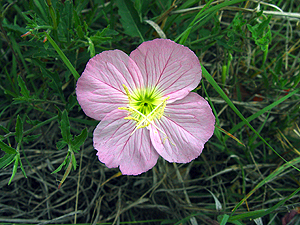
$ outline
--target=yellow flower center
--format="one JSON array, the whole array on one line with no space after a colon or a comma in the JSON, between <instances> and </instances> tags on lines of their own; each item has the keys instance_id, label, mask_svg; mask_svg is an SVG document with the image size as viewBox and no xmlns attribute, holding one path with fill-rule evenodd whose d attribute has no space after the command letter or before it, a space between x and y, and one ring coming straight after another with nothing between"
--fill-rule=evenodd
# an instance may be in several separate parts
<instances>
[{"instance_id":1,"label":"yellow flower center","mask_svg":"<svg viewBox=\"0 0 300 225\"><path fill-rule=\"evenodd\" d=\"M161 131L153 122L154 119L160 119L163 115L168 97L163 100L161 94L154 89L149 90L148 88L136 90L132 93L130 93L127 87L124 84L123 86L129 101L128 107L120 107L117 109L129 111L129 115L123 119L133 120L137 122L136 127L132 134L138 129L146 127L150 124L153 124L157 129Z\"/></svg>"}]
</instances>

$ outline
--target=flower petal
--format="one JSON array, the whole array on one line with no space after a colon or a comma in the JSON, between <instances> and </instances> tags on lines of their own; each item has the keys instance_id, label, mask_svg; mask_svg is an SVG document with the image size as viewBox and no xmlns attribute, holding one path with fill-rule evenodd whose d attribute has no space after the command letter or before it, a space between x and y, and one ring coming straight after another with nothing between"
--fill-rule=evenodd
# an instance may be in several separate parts
<instances>
[{"instance_id":1,"label":"flower petal","mask_svg":"<svg viewBox=\"0 0 300 225\"><path fill-rule=\"evenodd\" d=\"M198 58L190 49L167 39L155 39L155 40L144 42L135 50L129 56L136 62L144 78L146 87L154 87L165 96L170 96L169 103L185 97L190 91L196 88L200 81L202 72Z\"/></svg>"},{"instance_id":2,"label":"flower petal","mask_svg":"<svg viewBox=\"0 0 300 225\"><path fill-rule=\"evenodd\" d=\"M213 134L214 130L215 118L207 101L195 93L191 93L183 99L177 101L166 106L163 117L155 121L157 128L153 125L149 126L152 143L159 154L165 159L170 162L186 163L196 158L200 155L205 144ZM165 133L164 135L161 131Z\"/></svg>"},{"instance_id":3,"label":"flower petal","mask_svg":"<svg viewBox=\"0 0 300 225\"><path fill-rule=\"evenodd\" d=\"M115 50L111 51L106 51L101 53L90 59L83 73L77 83L76 92L78 101L86 115L97 120L103 119L106 114L119 107L124 106L128 101L123 85L126 85L130 92L134 89L139 88L144 83L140 72L134 61L127 55L123 52L119 50Z\"/></svg>"},{"instance_id":4,"label":"flower petal","mask_svg":"<svg viewBox=\"0 0 300 225\"><path fill-rule=\"evenodd\" d=\"M111 168L119 166L122 174L129 175L138 175L152 168L156 163L159 156L155 150L151 143L149 131L145 128L138 129L131 135L135 128L135 121L123 119L127 116L126 112L117 109L108 114L97 126L94 132L94 147L98 152L97 154L100 161L104 163L107 167Z\"/></svg>"}]
</instances>

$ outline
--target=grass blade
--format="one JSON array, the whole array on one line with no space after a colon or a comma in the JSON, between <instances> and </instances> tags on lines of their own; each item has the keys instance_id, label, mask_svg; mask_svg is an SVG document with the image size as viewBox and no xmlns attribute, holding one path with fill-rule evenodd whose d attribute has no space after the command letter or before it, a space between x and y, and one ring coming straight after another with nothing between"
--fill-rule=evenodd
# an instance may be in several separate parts
<instances>
[{"instance_id":1,"label":"grass blade","mask_svg":"<svg viewBox=\"0 0 300 225\"><path fill-rule=\"evenodd\" d=\"M191 31L194 26L202 21L208 16L210 16L222 8L228 6L246 1L247 0L238 0L226 1L210 8L206 10L205 9L209 7L209 6L213 1L214 0L210 0L198 13L193 20L189 25L186 30L179 35L175 40L176 43L180 38L179 44L184 44Z\"/></svg>"},{"instance_id":2,"label":"grass blade","mask_svg":"<svg viewBox=\"0 0 300 225\"><path fill-rule=\"evenodd\" d=\"M299 92L300 89L297 89L284 96L273 103L267 106L246 119L249 123L250 122L258 117L263 114L267 112L278 105L298 92ZM230 130L229 133L233 133L237 131L239 129L246 124L243 120L242 122L239 123ZM229 137L224 137L225 142L228 138Z\"/></svg>"},{"instance_id":3,"label":"grass blade","mask_svg":"<svg viewBox=\"0 0 300 225\"><path fill-rule=\"evenodd\" d=\"M293 167L296 168L293 166L299 163L300 163L300 157L297 158L286 163L278 168L274 171L268 176L263 180L256 185L255 188L254 188L240 201L233 210L233 212L235 212L237 208L251 196L254 192L265 184L272 181L272 180L278 176L283 172L286 171L289 167ZM261 216L254 217L257 218L262 216L264 215L259 215ZM299 191L298 188L297 190Z\"/></svg>"},{"instance_id":4,"label":"grass blade","mask_svg":"<svg viewBox=\"0 0 300 225\"><path fill-rule=\"evenodd\" d=\"M245 213L240 215L232 216L228 219L228 222L233 222L240 219L244 219L249 218L253 219L257 218L262 217L271 213L279 207L283 205L285 202L289 200L300 191L300 187L293 192L293 193L282 200L275 205L270 208L266 210L259 210Z\"/></svg>"},{"instance_id":5,"label":"grass blade","mask_svg":"<svg viewBox=\"0 0 300 225\"><path fill-rule=\"evenodd\" d=\"M235 106L232 102L223 91L213 78L202 65L202 71L203 75L214 88L218 93L225 101L230 107L241 119L262 141L279 157L285 162L288 163L279 153L274 150L272 146L270 146L266 140L258 133L244 117L240 112ZM300 169L299 169L293 165L292 166L293 168L300 172Z\"/></svg>"}]
</instances>

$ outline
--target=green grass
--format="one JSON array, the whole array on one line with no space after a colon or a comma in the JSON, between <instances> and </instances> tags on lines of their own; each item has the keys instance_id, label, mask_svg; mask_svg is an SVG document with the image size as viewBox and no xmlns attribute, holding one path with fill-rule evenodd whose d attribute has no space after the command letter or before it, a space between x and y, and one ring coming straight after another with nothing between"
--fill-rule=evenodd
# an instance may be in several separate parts
<instances>
[{"instance_id":1,"label":"green grass","mask_svg":"<svg viewBox=\"0 0 300 225\"><path fill-rule=\"evenodd\" d=\"M260 220L265 224L281 224L282 217L291 210L299 207L300 123L300 90L299 27L300 7L295 1L272 0L258 4L254 1L236 0L228 1L118 0L109 1L99 0L66 1L51 0L9 1L0 3L1 62L0 99L0 169L0 223L103 224L205 224L252 224ZM90 58L105 50L120 49L128 54L143 42L164 36L188 47L199 57L203 70L203 78L196 91L208 100L216 117L216 127L214 135L206 145L200 157L187 164L171 164L160 158L153 169L139 176L122 176L117 169L109 169L99 162L92 145L92 133L98 122L86 117L78 104L75 93L76 82Z\"/></svg>"}]
</instances>

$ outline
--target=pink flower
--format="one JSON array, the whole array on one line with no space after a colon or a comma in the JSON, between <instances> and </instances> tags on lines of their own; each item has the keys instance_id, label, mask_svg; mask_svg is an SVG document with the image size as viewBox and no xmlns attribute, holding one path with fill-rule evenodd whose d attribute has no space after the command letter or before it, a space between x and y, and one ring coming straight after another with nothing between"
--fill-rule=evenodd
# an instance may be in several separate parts
<instances>
[{"instance_id":1,"label":"pink flower","mask_svg":"<svg viewBox=\"0 0 300 225\"><path fill-rule=\"evenodd\" d=\"M143 43L129 55L119 50L105 51L90 59L83 73L77 83L76 93L78 101L86 115L97 120L101 120L94 131L94 148L98 151L97 156L108 168L119 167L123 174L136 175L151 169L156 163L159 155L169 162L186 163L196 158L200 155L205 144L213 134L215 118L207 101L191 90L195 89L201 80L201 67L198 59L194 53L188 48L166 39L157 39Z\"/></svg>"}]
</instances>

